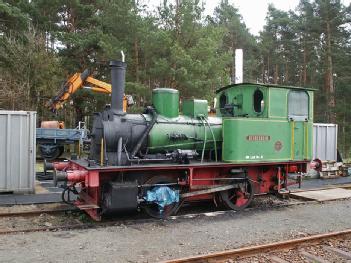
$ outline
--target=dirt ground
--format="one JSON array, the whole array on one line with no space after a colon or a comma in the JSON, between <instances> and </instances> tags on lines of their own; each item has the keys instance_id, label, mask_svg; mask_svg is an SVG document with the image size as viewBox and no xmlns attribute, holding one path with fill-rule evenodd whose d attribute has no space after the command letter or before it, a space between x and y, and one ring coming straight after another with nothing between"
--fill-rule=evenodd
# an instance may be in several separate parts
<instances>
[{"instance_id":1,"label":"dirt ground","mask_svg":"<svg viewBox=\"0 0 351 263\"><path fill-rule=\"evenodd\" d=\"M111 227L81 230L4 235L0 238L0 262L155 262L173 258L188 256L235 248L248 245L281 240L313 234L346 229L351 227L351 218L350 200L344 200L324 203L302 205L270 209L254 209L242 212L234 212L214 215L210 214L189 218L182 217L165 221L133 221Z\"/></svg>"}]
</instances>

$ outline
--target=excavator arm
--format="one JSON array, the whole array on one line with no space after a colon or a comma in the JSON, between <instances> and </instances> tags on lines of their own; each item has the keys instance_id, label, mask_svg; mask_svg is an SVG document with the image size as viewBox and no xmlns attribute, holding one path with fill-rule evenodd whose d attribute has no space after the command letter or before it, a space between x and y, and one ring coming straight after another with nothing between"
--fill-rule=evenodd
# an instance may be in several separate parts
<instances>
[{"instance_id":1,"label":"excavator arm","mask_svg":"<svg viewBox=\"0 0 351 263\"><path fill-rule=\"evenodd\" d=\"M59 93L50 100L47 105L50 110L54 112L62 108L64 104L71 96L73 94L77 91L82 88L86 88L95 92L109 94L111 94L111 84L96 79L90 76L88 68L81 73L76 73L71 76L65 83ZM133 104L132 98L128 96L124 96L123 107L124 111L126 111L127 105Z\"/></svg>"}]
</instances>

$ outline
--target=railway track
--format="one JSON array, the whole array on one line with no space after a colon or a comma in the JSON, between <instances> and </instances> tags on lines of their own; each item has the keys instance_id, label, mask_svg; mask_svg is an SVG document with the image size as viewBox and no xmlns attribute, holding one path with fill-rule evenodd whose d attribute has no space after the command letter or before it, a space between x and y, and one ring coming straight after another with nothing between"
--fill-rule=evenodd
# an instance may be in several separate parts
<instances>
[{"instance_id":1,"label":"railway track","mask_svg":"<svg viewBox=\"0 0 351 263\"><path fill-rule=\"evenodd\" d=\"M24 228L19 228L9 229L0 227L0 235L22 233L39 232L52 231L67 230L96 228L103 227L113 226L121 224L138 224L159 221L159 219L150 218L139 214L136 216L125 216L121 218L100 222L81 222L78 218L74 220L74 224L71 223L66 225L65 224ZM79 209L65 205L64 205L53 208L44 208L24 211L0 212L0 218L31 217L39 216L43 214L51 215L69 212L79 212ZM233 213L239 213L232 210L221 210L209 212L198 212L194 213L190 210L175 216L171 216L168 220L191 219L198 217L213 217ZM282 203L259 207L249 207L240 212L260 211L264 211L308 204L319 203L318 201L307 201L296 201L292 203ZM330 203L334 201L326 201Z\"/></svg>"},{"instance_id":2,"label":"railway track","mask_svg":"<svg viewBox=\"0 0 351 263\"><path fill-rule=\"evenodd\" d=\"M139 214L120 217L116 219L107 219L107 221L99 222L92 221L84 222L80 221L78 218L74 219L74 224L71 223L66 225L62 224L54 226L43 226L24 228L15 228L11 229L7 228L0 228L0 235L11 234L49 231L70 230L86 228L86 229L113 226L121 224L137 224L154 222L159 221L159 219L151 218L145 215L139 213ZM30 210L18 211L8 211L0 212L0 218L11 218L12 221L15 221L15 217L20 218L24 217L29 218L33 218L38 217L44 214L51 215L59 215L68 212L80 212L83 214L80 210L74 207L65 205L61 205L53 208L45 208ZM169 217L168 220L189 219L200 217L213 217L233 213L239 213L232 210L221 210L206 212L208 211L194 212L191 206L182 211L179 215ZM287 207L314 203L314 201L299 201L292 203L287 203L270 205L263 207L249 207L240 212L247 212L256 210L261 211L273 209L277 209Z\"/></svg>"},{"instance_id":3,"label":"railway track","mask_svg":"<svg viewBox=\"0 0 351 263\"><path fill-rule=\"evenodd\" d=\"M350 262L351 258L351 229L347 229L347 230L309 236L295 239L260 245L246 247L214 253L165 261L164 263L185 263L224 262L229 263L240 262L244 263L249 262L269 262L278 263L301 262L330 263L328 262Z\"/></svg>"},{"instance_id":4,"label":"railway track","mask_svg":"<svg viewBox=\"0 0 351 263\"><path fill-rule=\"evenodd\" d=\"M19 217L36 216L44 213L47 214L54 214L67 212L71 212L80 211L77 208L68 206L63 206L58 208L42 209L37 209L25 211L18 211L10 212L12 211L6 212L0 212L0 218L5 217Z\"/></svg>"}]
</instances>

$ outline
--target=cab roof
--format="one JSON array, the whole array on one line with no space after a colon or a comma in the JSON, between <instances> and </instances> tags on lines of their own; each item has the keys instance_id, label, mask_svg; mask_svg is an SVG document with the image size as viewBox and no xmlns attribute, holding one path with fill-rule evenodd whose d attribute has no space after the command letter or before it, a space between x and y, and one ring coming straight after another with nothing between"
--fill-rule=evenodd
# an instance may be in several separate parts
<instances>
[{"instance_id":1,"label":"cab roof","mask_svg":"<svg viewBox=\"0 0 351 263\"><path fill-rule=\"evenodd\" d=\"M247 85L251 85L264 87L271 88L281 88L288 89L305 90L316 91L317 89L312 88L308 88L292 86L288 86L273 84L255 83L251 83L247 82L245 83L231 84L218 89L215 92L216 94L220 92L228 89L234 87L242 86Z\"/></svg>"}]
</instances>

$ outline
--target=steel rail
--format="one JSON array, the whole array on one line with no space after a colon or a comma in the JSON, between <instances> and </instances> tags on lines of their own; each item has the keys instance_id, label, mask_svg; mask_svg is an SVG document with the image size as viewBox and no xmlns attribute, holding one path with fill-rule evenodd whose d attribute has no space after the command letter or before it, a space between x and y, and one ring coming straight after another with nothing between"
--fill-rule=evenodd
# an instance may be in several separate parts
<instances>
[{"instance_id":1,"label":"steel rail","mask_svg":"<svg viewBox=\"0 0 351 263\"><path fill-rule=\"evenodd\" d=\"M32 228L22 229L0 230L0 235L14 234L23 233L44 232L49 231L67 230L78 229L83 229L92 227L86 224L72 224L70 225L55 226L49 227L44 227Z\"/></svg>"},{"instance_id":2,"label":"steel rail","mask_svg":"<svg viewBox=\"0 0 351 263\"><path fill-rule=\"evenodd\" d=\"M313 235L311 236L288 240L265 244L253 246L245 247L219 252L203 255L186 257L182 258L163 261L163 263L181 263L188 262L186 263L214 262L226 260L235 258L239 257L243 257L255 255L260 253L264 253L281 250L294 247L298 245L314 243L316 243L326 239L336 238L340 238L351 234L351 229L346 229L346 230L334 232Z\"/></svg>"},{"instance_id":3,"label":"steel rail","mask_svg":"<svg viewBox=\"0 0 351 263\"><path fill-rule=\"evenodd\" d=\"M8 212L0 212L0 218L5 217L19 217L24 216L22 217L29 216L33 216L43 214L43 213L48 214L52 214L66 212L70 212L81 211L77 208L73 207L66 207L68 208L60 207L62 208L46 209L41 209L24 211Z\"/></svg>"}]
</instances>

